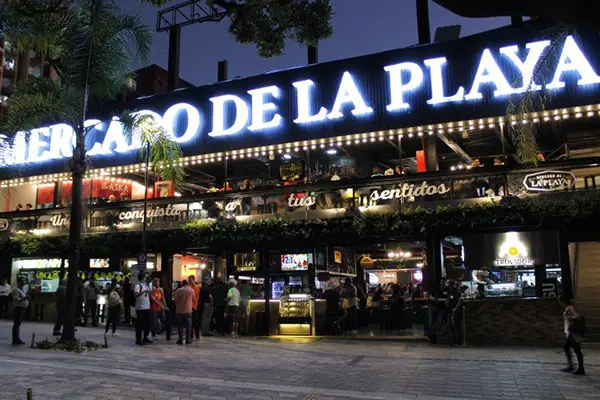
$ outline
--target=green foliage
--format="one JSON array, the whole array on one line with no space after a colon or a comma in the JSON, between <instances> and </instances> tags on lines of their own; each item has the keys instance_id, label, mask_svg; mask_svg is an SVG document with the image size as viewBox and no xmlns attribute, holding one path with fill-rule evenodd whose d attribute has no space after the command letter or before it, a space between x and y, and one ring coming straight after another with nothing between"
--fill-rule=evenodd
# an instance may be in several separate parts
<instances>
[{"instance_id":1,"label":"green foliage","mask_svg":"<svg viewBox=\"0 0 600 400\"><path fill-rule=\"evenodd\" d=\"M532 114L545 110L552 98L552 94L545 89L534 91L529 90L534 84L545 86L544 78L550 69L549 62L557 53L569 32L568 28L562 25L557 25L543 33L551 38L551 43L541 57L533 72L532 77L526 84L526 90L523 94L510 98L507 110L507 118L510 122L510 131L515 148L517 158L521 164L538 165L538 155L540 151L537 141L537 125L530 120ZM522 77L512 85L516 87L523 86Z\"/></svg>"},{"instance_id":2,"label":"green foliage","mask_svg":"<svg viewBox=\"0 0 600 400\"><path fill-rule=\"evenodd\" d=\"M319 41L330 37L334 32L330 22L333 11L329 0L205 0L205 9L214 8L219 12L224 11L230 22L229 32L235 37L236 41L246 44L252 43L256 44L258 53L261 57L271 57L283 54L286 40L291 40L306 46L316 46ZM160 6L165 4L166 0L140 0L140 2Z\"/></svg>"},{"instance_id":3,"label":"green foliage","mask_svg":"<svg viewBox=\"0 0 600 400\"><path fill-rule=\"evenodd\" d=\"M180 229L153 231L148 232L148 248L157 251L180 251L186 248L204 248L216 251L234 248L241 251L261 248L282 249L293 247L310 247L325 244L350 245L396 239L424 238L428 235L460 235L511 229L524 230L544 229L595 234L600 223L600 192L567 196L549 196L523 199L509 198L502 201L470 204L442 205L433 208L413 207L390 213L366 213L357 217L348 217L325 220L293 220L278 218L238 223L232 220L207 221L203 220L190 222ZM110 256L116 252L134 254L139 251L140 241L139 232L121 232L123 233L89 235L85 237L83 252L90 257ZM32 235L14 236L10 250L11 254L48 254L62 248L66 239L61 237L41 237Z\"/></svg>"},{"instance_id":4,"label":"green foliage","mask_svg":"<svg viewBox=\"0 0 600 400\"><path fill-rule=\"evenodd\" d=\"M140 148L140 159L145 161L148 154L149 164L156 174L163 180L172 181L177 189L181 188L185 182L185 171L179 160L182 156L182 152L180 147L167 133L163 126L156 123L151 115L141 114L125 110L119 118L125 127L124 133L132 142L137 144Z\"/></svg>"}]
</instances>

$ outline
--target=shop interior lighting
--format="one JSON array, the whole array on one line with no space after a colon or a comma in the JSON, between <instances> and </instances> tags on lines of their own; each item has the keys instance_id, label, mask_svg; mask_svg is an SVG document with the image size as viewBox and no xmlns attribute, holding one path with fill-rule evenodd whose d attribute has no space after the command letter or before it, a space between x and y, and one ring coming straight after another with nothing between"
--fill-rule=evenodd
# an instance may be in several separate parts
<instances>
[{"instance_id":1,"label":"shop interior lighting","mask_svg":"<svg viewBox=\"0 0 600 400\"><path fill-rule=\"evenodd\" d=\"M335 155L337 154L337 150L334 148L330 148L325 152L329 155Z\"/></svg>"}]
</instances>

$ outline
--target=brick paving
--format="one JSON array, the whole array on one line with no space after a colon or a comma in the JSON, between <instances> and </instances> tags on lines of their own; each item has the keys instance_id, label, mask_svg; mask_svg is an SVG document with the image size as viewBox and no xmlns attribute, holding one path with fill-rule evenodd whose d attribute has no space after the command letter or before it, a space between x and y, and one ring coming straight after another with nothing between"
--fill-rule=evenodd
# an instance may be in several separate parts
<instances>
[{"instance_id":1,"label":"brick paving","mask_svg":"<svg viewBox=\"0 0 600 400\"><path fill-rule=\"evenodd\" d=\"M274 340L262 338L206 338L188 346L178 346L161 338L152 345L139 348L133 345L133 330L123 329L119 338L109 338L110 347L85 354L77 354L9 346L11 323L0 320L0 399L25 399L26 388L33 388L34 400L73 399L85 400L158 399L247 399L336 400L365 399L400 400L493 399L517 400L600 399L600 350L585 348L587 376L581 377L559 372L564 363L559 348L487 347L480 348L436 346L416 341L407 342L297 339L287 340ZM29 342L33 331L38 340L50 335L52 326L48 324L24 323L22 339ZM80 328L79 338L102 342L103 331L98 328Z\"/></svg>"}]
</instances>

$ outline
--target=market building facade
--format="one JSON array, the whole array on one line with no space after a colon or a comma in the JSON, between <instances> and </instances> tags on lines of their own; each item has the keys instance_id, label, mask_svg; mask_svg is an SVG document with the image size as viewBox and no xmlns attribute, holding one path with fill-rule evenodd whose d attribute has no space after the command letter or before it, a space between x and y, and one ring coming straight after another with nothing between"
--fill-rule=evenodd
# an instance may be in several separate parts
<instances>
[{"instance_id":1,"label":"market building facade","mask_svg":"<svg viewBox=\"0 0 600 400\"><path fill-rule=\"evenodd\" d=\"M226 279L232 276L253 286L254 294L247 313L252 333L315 334L324 333L324 303L311 298L325 289L325 282L354 278L368 289L387 284L423 285L423 293L401 318L390 317L391 309L377 310L378 326L410 332L416 325L429 325L425 293L435 293L442 276L460 280L475 297L465 302L464 338L471 343L512 341L546 343L560 340L560 313L555 298L563 292L590 308L592 327L599 321L591 296L600 284L592 260L598 254L597 237L589 225L598 220L596 182L600 142L595 131L600 110L599 39L584 32L559 33L529 25L524 28L505 28L455 40L280 71L139 99L134 104L137 113L152 116L184 151L180 164L188 174L182 188L161 180L155 170L145 171L138 139L125 136L121 124L108 113L85 122L93 127L86 141L92 167L84 182L85 261L79 269L101 281L121 279L137 267L142 223L145 218L149 231L148 269L172 286L189 275ZM4 248L0 276L24 276L41 299L56 288L69 223L70 183L65 164L72 154L73 128L59 123L2 140L0 226ZM539 149L537 166L518 163L516 139L523 130L536 132ZM35 317L48 319L40 304ZM144 174L149 173L151 185L144 186ZM142 201L147 190L149 197L147 210ZM547 333L558 326L556 336Z\"/></svg>"}]
</instances>

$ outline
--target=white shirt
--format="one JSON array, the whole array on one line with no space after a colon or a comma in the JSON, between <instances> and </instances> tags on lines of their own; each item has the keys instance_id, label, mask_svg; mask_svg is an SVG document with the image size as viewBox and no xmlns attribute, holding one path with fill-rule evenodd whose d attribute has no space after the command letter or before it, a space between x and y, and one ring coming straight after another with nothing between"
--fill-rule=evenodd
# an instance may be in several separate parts
<instances>
[{"instance_id":1,"label":"white shirt","mask_svg":"<svg viewBox=\"0 0 600 400\"><path fill-rule=\"evenodd\" d=\"M10 285L7 283L3 285L0 285L0 297L7 297L10 295L11 289Z\"/></svg>"},{"instance_id":2,"label":"white shirt","mask_svg":"<svg viewBox=\"0 0 600 400\"><path fill-rule=\"evenodd\" d=\"M27 299L27 295L23 288L16 287L14 291L13 290L13 295L14 307L20 307L26 309L29 305L29 300Z\"/></svg>"},{"instance_id":3,"label":"white shirt","mask_svg":"<svg viewBox=\"0 0 600 400\"><path fill-rule=\"evenodd\" d=\"M239 290L235 287L233 287L229 289L227 297L228 297L228 306L239 306L240 300L240 294Z\"/></svg>"},{"instance_id":4,"label":"white shirt","mask_svg":"<svg viewBox=\"0 0 600 400\"><path fill-rule=\"evenodd\" d=\"M148 292L149 288L146 283L139 283L135 285L134 294L135 295L142 291L146 291L147 292L135 298L135 310L150 310L150 301Z\"/></svg>"}]
</instances>

